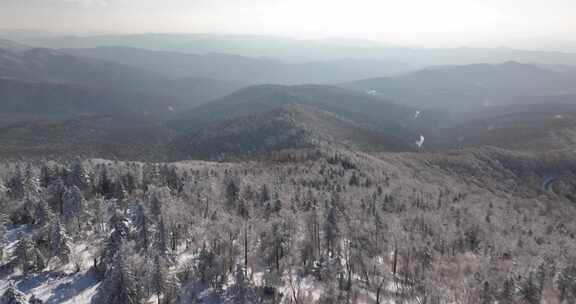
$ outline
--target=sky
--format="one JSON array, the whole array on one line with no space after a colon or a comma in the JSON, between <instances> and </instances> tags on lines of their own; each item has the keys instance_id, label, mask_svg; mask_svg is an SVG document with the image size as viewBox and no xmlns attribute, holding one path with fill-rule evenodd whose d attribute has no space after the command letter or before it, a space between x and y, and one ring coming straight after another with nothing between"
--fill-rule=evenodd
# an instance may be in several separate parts
<instances>
[{"instance_id":1,"label":"sky","mask_svg":"<svg viewBox=\"0 0 576 304\"><path fill-rule=\"evenodd\" d=\"M576 41L576 0L338 0L0 0L0 29L28 29L58 32L111 32L115 33L170 32L253 34L275 35L299 38L344 38L377 40L392 44L430 47L461 46L560 48Z\"/></svg>"}]
</instances>

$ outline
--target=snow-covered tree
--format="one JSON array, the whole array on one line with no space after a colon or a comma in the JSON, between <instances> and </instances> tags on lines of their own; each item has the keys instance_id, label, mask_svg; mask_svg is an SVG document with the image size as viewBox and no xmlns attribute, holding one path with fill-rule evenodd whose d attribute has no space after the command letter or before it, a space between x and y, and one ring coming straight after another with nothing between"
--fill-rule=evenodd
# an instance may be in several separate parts
<instances>
[{"instance_id":1,"label":"snow-covered tree","mask_svg":"<svg viewBox=\"0 0 576 304\"><path fill-rule=\"evenodd\" d=\"M128 221L125 217L115 213L110 220L110 224L112 231L107 241L104 249L100 257L100 262L96 265L99 273L102 275L106 274L110 268L118 251L128 235L129 231Z\"/></svg>"},{"instance_id":2,"label":"snow-covered tree","mask_svg":"<svg viewBox=\"0 0 576 304\"><path fill-rule=\"evenodd\" d=\"M69 262L72 251L72 243L71 239L68 234L64 225L63 226L59 220L55 221L52 227L50 242L51 248L51 255L57 257L65 264Z\"/></svg>"},{"instance_id":3,"label":"snow-covered tree","mask_svg":"<svg viewBox=\"0 0 576 304\"><path fill-rule=\"evenodd\" d=\"M63 200L64 218L66 224L71 225L75 223L78 229L78 233L81 230L82 218L84 214L85 203L83 195L80 189L76 186L72 186L66 190L63 196Z\"/></svg>"},{"instance_id":4,"label":"snow-covered tree","mask_svg":"<svg viewBox=\"0 0 576 304\"><path fill-rule=\"evenodd\" d=\"M157 297L158 304L161 304L161 295L167 290L168 286L168 269L164 260L160 255L156 255L154 259L154 267L151 279L151 286L153 291Z\"/></svg>"},{"instance_id":5,"label":"snow-covered tree","mask_svg":"<svg viewBox=\"0 0 576 304\"><path fill-rule=\"evenodd\" d=\"M4 257L4 251L6 243L6 235L7 231L6 226L8 223L8 218L5 214L0 211L0 262L2 262Z\"/></svg>"},{"instance_id":6,"label":"snow-covered tree","mask_svg":"<svg viewBox=\"0 0 576 304\"><path fill-rule=\"evenodd\" d=\"M169 252L169 239L168 228L164 222L163 216L162 218L161 216L157 226L157 230L155 240L155 248L158 253L164 257L167 257Z\"/></svg>"},{"instance_id":7,"label":"snow-covered tree","mask_svg":"<svg viewBox=\"0 0 576 304\"><path fill-rule=\"evenodd\" d=\"M93 301L96 304L140 304L142 295L137 282L137 279L134 275L132 267L128 262L129 253L127 249L126 245L122 244L121 247L114 256L113 262L110 267L106 272L104 281L100 285L98 293Z\"/></svg>"},{"instance_id":8,"label":"snow-covered tree","mask_svg":"<svg viewBox=\"0 0 576 304\"><path fill-rule=\"evenodd\" d=\"M30 304L27 300L26 294L25 294L17 289L15 285L11 282L8 287L4 294L0 297L0 304Z\"/></svg>"},{"instance_id":9,"label":"snow-covered tree","mask_svg":"<svg viewBox=\"0 0 576 304\"><path fill-rule=\"evenodd\" d=\"M135 237L136 243L138 250L146 252L150 248L151 232L151 221L142 203L138 203L135 211L134 218L133 222L135 227L136 233Z\"/></svg>"},{"instance_id":10,"label":"snow-covered tree","mask_svg":"<svg viewBox=\"0 0 576 304\"><path fill-rule=\"evenodd\" d=\"M36 295L32 295L29 300L29 304L42 304L45 302L43 301L35 296Z\"/></svg>"},{"instance_id":11,"label":"snow-covered tree","mask_svg":"<svg viewBox=\"0 0 576 304\"><path fill-rule=\"evenodd\" d=\"M43 228L51 224L55 217L52 211L47 202L43 200L38 200L35 205L34 220L34 225L39 228Z\"/></svg>"},{"instance_id":12,"label":"snow-covered tree","mask_svg":"<svg viewBox=\"0 0 576 304\"><path fill-rule=\"evenodd\" d=\"M49 204L56 213L63 215L64 213L64 202L63 204L64 195L67 189L62 179L58 178L51 181L46 191L46 198Z\"/></svg>"},{"instance_id":13,"label":"snow-covered tree","mask_svg":"<svg viewBox=\"0 0 576 304\"><path fill-rule=\"evenodd\" d=\"M67 186L74 186L78 187L81 191L86 191L91 183L89 176L83 166L81 162L77 161L71 167L67 176L66 181Z\"/></svg>"},{"instance_id":14,"label":"snow-covered tree","mask_svg":"<svg viewBox=\"0 0 576 304\"><path fill-rule=\"evenodd\" d=\"M44 257L40 251L36 248L35 244L29 235L21 234L17 243L15 251L16 262L21 268L25 275L36 271L44 269L46 266L46 262Z\"/></svg>"},{"instance_id":15,"label":"snow-covered tree","mask_svg":"<svg viewBox=\"0 0 576 304\"><path fill-rule=\"evenodd\" d=\"M40 181L34 170L34 169L31 164L28 164L25 169L23 176L23 185L24 193L26 196L30 196L35 198L40 194L41 190Z\"/></svg>"}]
</instances>

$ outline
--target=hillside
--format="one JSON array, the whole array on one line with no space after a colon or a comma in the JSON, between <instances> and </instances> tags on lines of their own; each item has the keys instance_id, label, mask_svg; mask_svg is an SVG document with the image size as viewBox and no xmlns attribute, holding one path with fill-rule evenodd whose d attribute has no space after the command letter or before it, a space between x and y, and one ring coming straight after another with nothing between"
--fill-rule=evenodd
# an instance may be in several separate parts
<instances>
[{"instance_id":1,"label":"hillside","mask_svg":"<svg viewBox=\"0 0 576 304\"><path fill-rule=\"evenodd\" d=\"M462 115L456 120L452 126L435 130L434 134L444 148L482 147L487 145L522 151L536 151L573 150L576 146L576 95L555 95L553 96L539 96L520 98L515 104L491 107L484 110Z\"/></svg>"},{"instance_id":2,"label":"hillside","mask_svg":"<svg viewBox=\"0 0 576 304\"><path fill-rule=\"evenodd\" d=\"M161 96L152 96L141 93L91 87L72 84L45 82L29 82L0 78L0 112L9 113L61 114L65 115L85 113L116 114L130 113L143 115L154 114L157 118L171 114L170 108L177 105L179 101Z\"/></svg>"},{"instance_id":3,"label":"hillside","mask_svg":"<svg viewBox=\"0 0 576 304\"><path fill-rule=\"evenodd\" d=\"M19 158L34 159L63 159L79 157L102 157L111 159L134 160L166 160L167 145L175 135L174 131L158 125L157 118L131 114L125 114L103 115L99 114L83 115L49 116L45 114L32 116L28 114L0 113L0 120L7 123L0 124L0 159L15 159Z\"/></svg>"}]
</instances>

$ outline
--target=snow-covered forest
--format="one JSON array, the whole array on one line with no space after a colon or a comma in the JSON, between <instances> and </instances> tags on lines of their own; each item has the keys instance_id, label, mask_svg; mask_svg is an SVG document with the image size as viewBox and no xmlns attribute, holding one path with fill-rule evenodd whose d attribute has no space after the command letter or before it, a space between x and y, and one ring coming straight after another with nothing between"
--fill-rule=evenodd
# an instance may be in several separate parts
<instances>
[{"instance_id":1,"label":"snow-covered forest","mask_svg":"<svg viewBox=\"0 0 576 304\"><path fill-rule=\"evenodd\" d=\"M258 161L226 163L191 161L172 163L147 163L100 160L5 162L1 164L0 221L0 276L1 303L92 303L96 304L169 303L522 303L573 303L576 299L576 233L573 174L574 162L561 158L528 157L494 149L463 151L449 155L419 154L381 154L377 156L341 150L284 151ZM541 189L540 173L551 167L563 168L550 189Z\"/></svg>"}]
</instances>

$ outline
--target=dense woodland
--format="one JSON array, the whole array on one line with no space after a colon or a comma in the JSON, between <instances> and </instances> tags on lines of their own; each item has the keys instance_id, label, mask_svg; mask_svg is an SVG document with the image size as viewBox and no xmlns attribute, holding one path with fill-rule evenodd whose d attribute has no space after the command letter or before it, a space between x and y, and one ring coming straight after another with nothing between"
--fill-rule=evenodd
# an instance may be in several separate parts
<instances>
[{"instance_id":1,"label":"dense woodland","mask_svg":"<svg viewBox=\"0 0 576 304\"><path fill-rule=\"evenodd\" d=\"M0 220L1 280L8 285L0 303L58 303L71 298L41 298L21 291L28 281L94 277L92 304L171 303L574 303L576 299L576 201L574 197L576 165L569 157L525 155L491 149L462 151L449 154L381 154L376 156L333 149L283 151L252 162L220 163L192 161L173 163L147 163L99 160L8 162L1 164ZM556 172L552 179L544 172Z\"/></svg>"}]
</instances>

